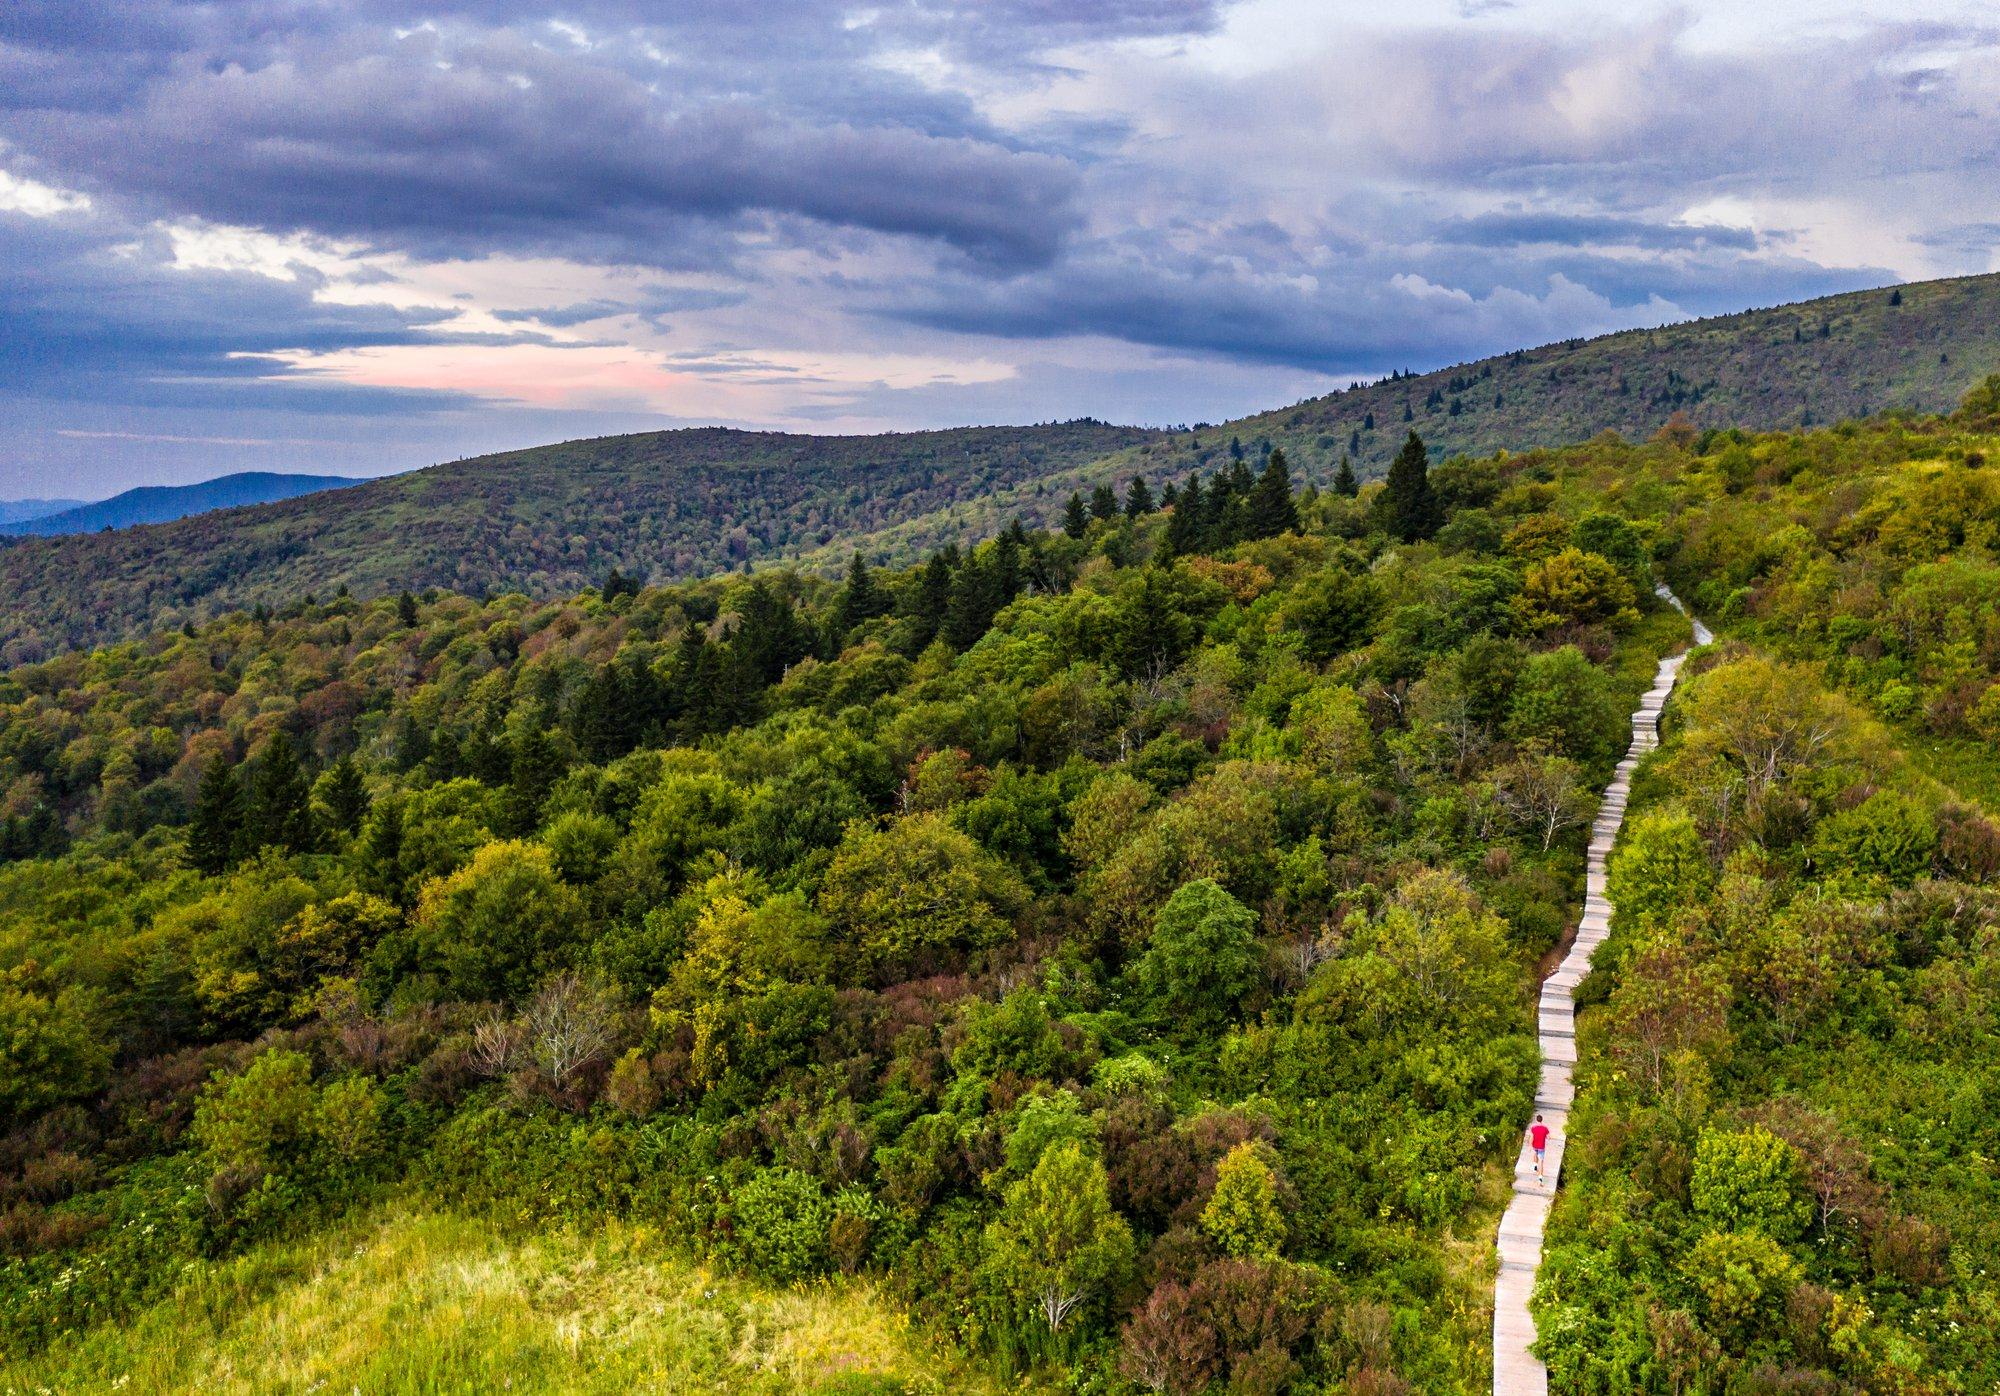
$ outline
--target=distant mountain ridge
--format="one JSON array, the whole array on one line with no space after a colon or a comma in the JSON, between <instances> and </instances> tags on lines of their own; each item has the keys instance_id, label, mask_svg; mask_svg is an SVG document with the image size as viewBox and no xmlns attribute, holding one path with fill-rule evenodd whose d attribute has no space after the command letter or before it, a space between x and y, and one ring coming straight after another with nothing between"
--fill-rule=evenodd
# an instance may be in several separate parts
<instances>
[{"instance_id":1,"label":"distant mountain ridge","mask_svg":"<svg viewBox=\"0 0 2000 1396\"><path fill-rule=\"evenodd\" d=\"M1409 430L1419 431L1436 457L1561 445L1607 431L1647 437L1679 412L1697 425L1787 430L1892 408L1943 411L2000 364L2000 273L1857 292L1780 307L1521 350L1437 371L1388 379L1192 432L1110 426L1096 421L834 438L705 428L579 441L451 463L308 497L205 514L151 527L63 538L18 538L0 547L0 666L262 603L276 606L346 585L364 596L406 588L561 595L601 582L612 568L644 581L664 581L771 562L830 568L858 548L882 560L904 560L949 541L999 530L1012 517L1051 522L1072 492L1143 476L1155 484L1228 465L1234 447L1254 459L1267 446L1283 446L1299 480L1326 485L1346 453L1364 479L1379 476Z\"/></svg>"},{"instance_id":2,"label":"distant mountain ridge","mask_svg":"<svg viewBox=\"0 0 2000 1396\"><path fill-rule=\"evenodd\" d=\"M26 515L11 521L0 516L0 533L24 536L53 536L168 522L214 510L273 502L360 483L355 477L257 472L240 472L184 486L149 486L135 488L95 503L65 502L68 507Z\"/></svg>"},{"instance_id":3,"label":"distant mountain ridge","mask_svg":"<svg viewBox=\"0 0 2000 1396\"><path fill-rule=\"evenodd\" d=\"M87 501L65 498L25 498L12 500L0 500L0 526L43 517L81 506Z\"/></svg>"}]
</instances>

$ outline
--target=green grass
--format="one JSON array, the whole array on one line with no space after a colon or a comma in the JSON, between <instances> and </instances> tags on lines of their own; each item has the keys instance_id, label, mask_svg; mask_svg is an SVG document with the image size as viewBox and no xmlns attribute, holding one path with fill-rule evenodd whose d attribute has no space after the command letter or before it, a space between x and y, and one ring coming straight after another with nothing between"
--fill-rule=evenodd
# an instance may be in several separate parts
<instances>
[{"instance_id":1,"label":"green grass","mask_svg":"<svg viewBox=\"0 0 2000 1396\"><path fill-rule=\"evenodd\" d=\"M467 1216L403 1207L390 1208L304 1240L268 1245L229 1262L193 1267L171 1297L127 1324L102 1327L32 1360L0 1368L0 1396L111 1391L229 1396L272 1393L643 1393L648 1392L805 1393L979 1392L987 1383L913 1328L904 1315L863 1282L832 1282L782 1291L719 1276L683 1258L659 1235L614 1223L594 1232L509 1236Z\"/></svg>"}]
</instances>

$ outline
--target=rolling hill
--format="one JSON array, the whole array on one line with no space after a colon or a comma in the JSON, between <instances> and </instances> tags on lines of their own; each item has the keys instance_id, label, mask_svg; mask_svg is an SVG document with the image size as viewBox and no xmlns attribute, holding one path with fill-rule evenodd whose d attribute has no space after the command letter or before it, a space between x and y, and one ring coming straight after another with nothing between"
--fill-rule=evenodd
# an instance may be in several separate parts
<instances>
[{"instance_id":1,"label":"rolling hill","mask_svg":"<svg viewBox=\"0 0 2000 1396\"><path fill-rule=\"evenodd\" d=\"M403 587L563 594L600 581L613 568L655 582L777 560L823 567L858 546L887 559L906 558L947 539L994 530L1012 516L1052 519L1071 490L1142 473L1156 482L1226 462L1232 437L1253 453L1263 443L1283 445L1303 479L1324 483L1347 452L1365 478L1380 473L1408 430L1420 431L1436 455L1558 445L1608 431L1649 436L1678 411L1697 424L1783 430L1891 408L1942 410L2000 362L2000 275L1909 285L1513 352L1469 364L1376 382L1223 425L1173 433L1084 422L857 437L818 437L708 429L603 438L461 461L315 496L84 537L21 540L0 548L0 662L15 662L261 602L275 604L345 585L366 595Z\"/></svg>"},{"instance_id":2,"label":"rolling hill","mask_svg":"<svg viewBox=\"0 0 2000 1396\"><path fill-rule=\"evenodd\" d=\"M42 536L65 535L172 521L210 511L273 502L357 484L352 477L244 471L184 486L142 486L94 503L78 503L0 524L0 533Z\"/></svg>"}]
</instances>

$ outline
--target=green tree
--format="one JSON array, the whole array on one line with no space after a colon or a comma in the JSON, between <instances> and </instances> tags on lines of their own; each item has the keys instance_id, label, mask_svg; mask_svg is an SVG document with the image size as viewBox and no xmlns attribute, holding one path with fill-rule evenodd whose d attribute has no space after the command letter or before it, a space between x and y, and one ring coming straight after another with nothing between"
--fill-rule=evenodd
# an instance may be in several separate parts
<instances>
[{"instance_id":1,"label":"green tree","mask_svg":"<svg viewBox=\"0 0 2000 1396\"><path fill-rule=\"evenodd\" d=\"M1053 1338L1060 1335L1066 1323L1093 1300L1108 1299L1132 1268L1135 1247L1129 1226L1110 1206L1108 1180L1102 1163L1078 1140L1066 1140L1046 1148L1030 1175L1008 1187L1001 1214L986 1230L988 1261L1004 1290L1031 1306Z\"/></svg>"},{"instance_id":2,"label":"green tree","mask_svg":"<svg viewBox=\"0 0 2000 1396\"><path fill-rule=\"evenodd\" d=\"M1110 483L1100 483L1094 488L1091 498L1091 515L1098 521L1109 522L1117 517L1119 508L1116 493Z\"/></svg>"},{"instance_id":3,"label":"green tree","mask_svg":"<svg viewBox=\"0 0 2000 1396\"><path fill-rule=\"evenodd\" d=\"M1156 506L1150 486L1142 476L1133 476L1129 483L1124 508L1125 516L1129 519L1137 519L1152 512Z\"/></svg>"},{"instance_id":4,"label":"green tree","mask_svg":"<svg viewBox=\"0 0 2000 1396\"><path fill-rule=\"evenodd\" d=\"M253 767L245 824L245 846L251 850L274 847L293 852L309 851L315 842L310 800L310 787L289 734L280 733L273 737Z\"/></svg>"},{"instance_id":5,"label":"green tree","mask_svg":"<svg viewBox=\"0 0 2000 1396\"><path fill-rule=\"evenodd\" d=\"M880 591L861 551L857 549L851 557L836 619L837 630L843 635L867 620L886 613L890 602Z\"/></svg>"},{"instance_id":6,"label":"green tree","mask_svg":"<svg viewBox=\"0 0 2000 1396\"><path fill-rule=\"evenodd\" d=\"M1620 916L1642 926L1664 926L1680 913L1703 904L1714 887L1715 873L1693 818L1679 806L1658 806L1628 817L1608 865L1608 893Z\"/></svg>"},{"instance_id":7,"label":"green tree","mask_svg":"<svg viewBox=\"0 0 2000 1396\"><path fill-rule=\"evenodd\" d=\"M348 836L358 830L369 809L369 798L359 764L350 756L344 756L328 767L314 784L313 797L323 826L331 835Z\"/></svg>"},{"instance_id":8,"label":"green tree","mask_svg":"<svg viewBox=\"0 0 2000 1396\"><path fill-rule=\"evenodd\" d=\"M1521 591L1513 602L1518 626L1530 635L1559 627L1600 623L1629 624L1637 622L1633 587L1625 574L1606 558L1570 546L1533 564L1528 570Z\"/></svg>"},{"instance_id":9,"label":"green tree","mask_svg":"<svg viewBox=\"0 0 2000 1396\"><path fill-rule=\"evenodd\" d=\"M1412 430L1388 469L1385 486L1376 503L1382 527L1392 537L1405 543L1423 540L1435 533L1442 520L1429 480L1428 455L1422 439Z\"/></svg>"},{"instance_id":10,"label":"green tree","mask_svg":"<svg viewBox=\"0 0 2000 1396\"><path fill-rule=\"evenodd\" d=\"M579 897L559 878L548 850L530 842L502 841L480 846L468 865L423 887L413 925L426 967L436 966L453 992L468 999L520 999L551 972L562 967L586 929Z\"/></svg>"},{"instance_id":11,"label":"green tree","mask_svg":"<svg viewBox=\"0 0 2000 1396\"><path fill-rule=\"evenodd\" d=\"M1090 520L1088 511L1080 492L1073 492L1065 508L1064 521L1064 533L1072 539L1082 539L1087 533Z\"/></svg>"},{"instance_id":12,"label":"green tree","mask_svg":"<svg viewBox=\"0 0 2000 1396\"><path fill-rule=\"evenodd\" d=\"M897 820L877 831L857 821L835 853L819 891L819 907L845 939L861 972L888 983L928 967L943 967L969 951L1005 937L1011 915L1023 904L1027 890L1009 869L938 815L920 815Z\"/></svg>"},{"instance_id":13,"label":"green tree","mask_svg":"<svg viewBox=\"0 0 2000 1396\"><path fill-rule=\"evenodd\" d=\"M1258 538L1271 537L1297 530L1299 525L1297 508L1293 498L1288 466L1282 449L1273 449L1249 497L1248 529L1250 536Z\"/></svg>"},{"instance_id":14,"label":"green tree","mask_svg":"<svg viewBox=\"0 0 2000 1396\"><path fill-rule=\"evenodd\" d=\"M1692 1205L1696 1215L1717 1230L1761 1233L1784 1245L1801 1237L1815 1212L1808 1192L1802 1159L1794 1147L1761 1125L1741 1130L1705 1128L1698 1138L1691 1184Z\"/></svg>"},{"instance_id":15,"label":"green tree","mask_svg":"<svg viewBox=\"0 0 2000 1396\"><path fill-rule=\"evenodd\" d=\"M52 1105L93 1095L108 1079L115 1039L100 999L93 991L74 985L55 987L46 983L33 961L0 973L0 1119L19 1122Z\"/></svg>"},{"instance_id":16,"label":"green tree","mask_svg":"<svg viewBox=\"0 0 2000 1396\"><path fill-rule=\"evenodd\" d=\"M396 605L399 623L405 628L415 628L419 618L418 606L415 597L406 589L399 594Z\"/></svg>"},{"instance_id":17,"label":"green tree","mask_svg":"<svg viewBox=\"0 0 2000 1396\"><path fill-rule=\"evenodd\" d=\"M1358 495L1359 483L1347 454L1342 454L1333 482L1333 489L1337 495L1352 499Z\"/></svg>"},{"instance_id":18,"label":"green tree","mask_svg":"<svg viewBox=\"0 0 2000 1396\"><path fill-rule=\"evenodd\" d=\"M1278 1203L1276 1176L1257 1142L1247 1141L1235 1145L1218 1164L1215 1186L1200 1216L1200 1228L1227 1254L1241 1259L1276 1260L1288 1230Z\"/></svg>"},{"instance_id":19,"label":"green tree","mask_svg":"<svg viewBox=\"0 0 2000 1396\"><path fill-rule=\"evenodd\" d=\"M1256 981L1262 961L1256 938L1257 915L1213 880L1203 878L1178 887L1160 911L1146 948L1131 970L1154 1015L1189 1032L1211 1030L1229 1018Z\"/></svg>"},{"instance_id":20,"label":"green tree","mask_svg":"<svg viewBox=\"0 0 2000 1396\"><path fill-rule=\"evenodd\" d=\"M241 781L233 765L217 756L204 771L197 793L186 845L188 865L213 877L233 866L245 841L245 803Z\"/></svg>"}]
</instances>

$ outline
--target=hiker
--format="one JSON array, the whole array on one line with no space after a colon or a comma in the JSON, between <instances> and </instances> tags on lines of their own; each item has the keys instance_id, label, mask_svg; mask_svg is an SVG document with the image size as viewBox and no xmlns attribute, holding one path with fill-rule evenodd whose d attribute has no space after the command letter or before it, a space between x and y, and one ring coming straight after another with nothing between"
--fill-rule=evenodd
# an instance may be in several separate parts
<instances>
[{"instance_id":1,"label":"hiker","mask_svg":"<svg viewBox=\"0 0 2000 1396\"><path fill-rule=\"evenodd\" d=\"M1534 1170L1537 1176L1542 1176L1544 1169L1547 1143L1551 1129L1543 1120L1543 1116L1538 1113L1529 1131L1529 1139L1534 1155Z\"/></svg>"}]
</instances>

